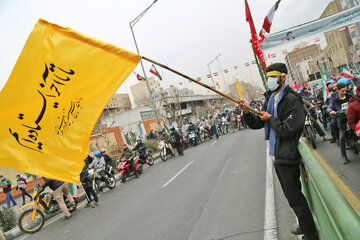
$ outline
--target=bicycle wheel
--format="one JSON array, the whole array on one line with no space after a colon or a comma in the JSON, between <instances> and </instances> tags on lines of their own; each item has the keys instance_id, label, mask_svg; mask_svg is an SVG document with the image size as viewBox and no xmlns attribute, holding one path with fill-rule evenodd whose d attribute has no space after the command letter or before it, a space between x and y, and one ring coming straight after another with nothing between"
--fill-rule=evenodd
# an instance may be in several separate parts
<instances>
[{"instance_id":1,"label":"bicycle wheel","mask_svg":"<svg viewBox=\"0 0 360 240\"><path fill-rule=\"evenodd\" d=\"M313 148L316 149L315 134L313 127L310 125L306 125L305 128L308 134L308 139L310 142Z\"/></svg>"}]
</instances>

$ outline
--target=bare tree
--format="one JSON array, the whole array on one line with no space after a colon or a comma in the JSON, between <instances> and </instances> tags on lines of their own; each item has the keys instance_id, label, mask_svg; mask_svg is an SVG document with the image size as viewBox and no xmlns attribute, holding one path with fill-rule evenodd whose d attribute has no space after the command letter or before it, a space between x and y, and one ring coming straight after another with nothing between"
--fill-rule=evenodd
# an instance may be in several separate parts
<instances>
[{"instance_id":1,"label":"bare tree","mask_svg":"<svg viewBox=\"0 0 360 240\"><path fill-rule=\"evenodd\" d=\"M181 111L181 99L182 99L178 91L175 91L174 94L169 97L163 93L160 94L160 95L162 106L166 112L170 114L171 118L175 120L177 124L178 128L181 128L183 124L183 119Z\"/></svg>"}]
</instances>

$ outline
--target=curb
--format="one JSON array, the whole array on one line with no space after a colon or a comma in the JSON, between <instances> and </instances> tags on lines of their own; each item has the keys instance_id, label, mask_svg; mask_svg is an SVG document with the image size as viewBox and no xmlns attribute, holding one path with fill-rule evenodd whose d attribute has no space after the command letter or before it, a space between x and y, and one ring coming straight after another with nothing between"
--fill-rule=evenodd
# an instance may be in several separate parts
<instances>
[{"instance_id":1,"label":"curb","mask_svg":"<svg viewBox=\"0 0 360 240\"><path fill-rule=\"evenodd\" d=\"M6 240L12 240L24 234L19 228L20 227L15 227L14 229L10 230L4 234ZM54 213L50 214L46 214L45 217L45 221L46 221L61 213ZM85 193L81 194L83 195L79 195L78 202L79 203L85 200L86 198ZM120 173L119 173L115 175L115 178L117 182L120 181ZM154 161L160 158L160 155L158 155L153 157L154 159Z\"/></svg>"}]
</instances>

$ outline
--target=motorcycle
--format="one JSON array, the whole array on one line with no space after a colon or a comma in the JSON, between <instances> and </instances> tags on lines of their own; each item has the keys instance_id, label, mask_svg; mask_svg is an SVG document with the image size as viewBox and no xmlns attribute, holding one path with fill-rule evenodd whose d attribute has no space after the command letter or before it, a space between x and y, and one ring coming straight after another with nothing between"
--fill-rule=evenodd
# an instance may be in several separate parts
<instances>
[{"instance_id":1,"label":"motorcycle","mask_svg":"<svg viewBox=\"0 0 360 240\"><path fill-rule=\"evenodd\" d=\"M154 159L151 154L151 150L146 149L145 158L145 160L143 160L140 158L139 157L139 161L142 165L147 164L150 166L152 166L154 163ZM137 153L140 155L140 154L138 151Z\"/></svg>"},{"instance_id":2,"label":"motorcycle","mask_svg":"<svg viewBox=\"0 0 360 240\"><path fill-rule=\"evenodd\" d=\"M122 182L125 183L127 179L128 178L135 175L135 173L134 172L130 170L130 163L128 163L127 159L120 159L118 167L118 171L121 173L121 177L120 177ZM143 170L143 166L139 161L139 156L135 156L134 159L134 164L136 171L137 169L138 174L142 174Z\"/></svg>"},{"instance_id":3,"label":"motorcycle","mask_svg":"<svg viewBox=\"0 0 360 240\"><path fill-rule=\"evenodd\" d=\"M315 128L314 127L314 123L316 120L313 116L311 112L311 109L310 109L306 111L306 113L305 124L303 132L304 135L310 142L313 148L316 149L317 146L316 145L315 138L316 140L316 133L317 133Z\"/></svg>"},{"instance_id":4,"label":"motorcycle","mask_svg":"<svg viewBox=\"0 0 360 240\"><path fill-rule=\"evenodd\" d=\"M44 226L45 220L45 215L48 214L57 212L61 211L59 206L56 200L55 201L54 193L45 192L39 193L35 191L32 197L34 201L22 206L19 210L21 213L18 220L18 226L22 232L30 234L38 232ZM75 203L75 207L64 197L64 201L70 212L76 211L77 202L74 198ZM25 210L26 211L21 212L24 208L31 207L29 206L33 206L33 208Z\"/></svg>"},{"instance_id":5,"label":"motorcycle","mask_svg":"<svg viewBox=\"0 0 360 240\"><path fill-rule=\"evenodd\" d=\"M192 146L196 146L200 141L198 136L197 131L192 131L188 132L189 145L190 144Z\"/></svg>"},{"instance_id":6,"label":"motorcycle","mask_svg":"<svg viewBox=\"0 0 360 240\"><path fill-rule=\"evenodd\" d=\"M346 126L345 140L346 148L349 150L355 151L353 152L357 154L360 152L360 142L359 138L356 134L354 130L349 127L347 123ZM346 114L347 107L340 111L336 112L335 116L343 119L347 119L347 112ZM334 117L334 114L332 114L332 117Z\"/></svg>"},{"instance_id":7,"label":"motorcycle","mask_svg":"<svg viewBox=\"0 0 360 240\"><path fill-rule=\"evenodd\" d=\"M169 153L172 157L173 156L175 155L175 151L174 153L170 148L169 145L165 143L165 142L161 140L159 143L158 148L159 148L160 156L163 161L166 161L167 160L167 156Z\"/></svg>"},{"instance_id":8,"label":"motorcycle","mask_svg":"<svg viewBox=\"0 0 360 240\"><path fill-rule=\"evenodd\" d=\"M97 193L102 191L105 187L108 187L110 190L115 188L116 184L116 180L113 174L112 175L113 169L113 168L111 165L107 170L107 174L104 175L105 179L99 175L99 171L97 174L96 172L93 168L88 170L89 175L88 179L94 183L95 190Z\"/></svg>"}]
</instances>

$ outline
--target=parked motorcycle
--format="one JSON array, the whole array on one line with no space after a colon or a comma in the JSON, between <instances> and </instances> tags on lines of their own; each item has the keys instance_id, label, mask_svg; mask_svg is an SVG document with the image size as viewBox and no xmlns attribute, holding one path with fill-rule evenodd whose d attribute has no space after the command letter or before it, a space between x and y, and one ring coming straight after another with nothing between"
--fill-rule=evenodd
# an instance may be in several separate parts
<instances>
[{"instance_id":1,"label":"parked motorcycle","mask_svg":"<svg viewBox=\"0 0 360 240\"><path fill-rule=\"evenodd\" d=\"M54 213L60 211L60 208L56 200L55 201L54 193L46 192L38 193L38 191L35 191L32 197L34 201L23 206L18 210L22 213L19 215L18 224L19 227L22 232L30 234L38 232L44 226L45 220L45 215L47 214ZM75 206L74 208L66 198L66 201L64 196L65 203L71 213L76 210L77 202L75 199ZM26 210L22 212L21 211L25 208L29 207L32 206L33 208Z\"/></svg>"},{"instance_id":2,"label":"parked motorcycle","mask_svg":"<svg viewBox=\"0 0 360 240\"><path fill-rule=\"evenodd\" d=\"M169 155L174 156L175 154L175 152L171 151L171 150L168 144L167 145L164 141L160 141L158 146L160 154L161 159L164 161L168 160L167 159L168 154Z\"/></svg>"},{"instance_id":3,"label":"parked motorcycle","mask_svg":"<svg viewBox=\"0 0 360 240\"><path fill-rule=\"evenodd\" d=\"M111 166L107 169L107 174L108 172L109 176L106 174L105 173L104 178L99 175L99 173L96 173L94 169L90 169L88 170L89 176L90 177L88 177L90 181L94 182L95 191L98 192L102 191L105 187L108 187L111 191L111 189L115 188L116 184L116 180L113 174L112 175L113 169L113 167Z\"/></svg>"},{"instance_id":4,"label":"parked motorcycle","mask_svg":"<svg viewBox=\"0 0 360 240\"><path fill-rule=\"evenodd\" d=\"M128 178L135 175L135 173L134 172L130 170L130 164L127 159L120 159L118 167L118 171L121 173L121 177L120 177L122 182L125 183L127 179ZM138 174L142 174L143 170L143 166L139 161L139 156L135 156L134 159L134 164L136 171L137 169Z\"/></svg>"}]
</instances>

